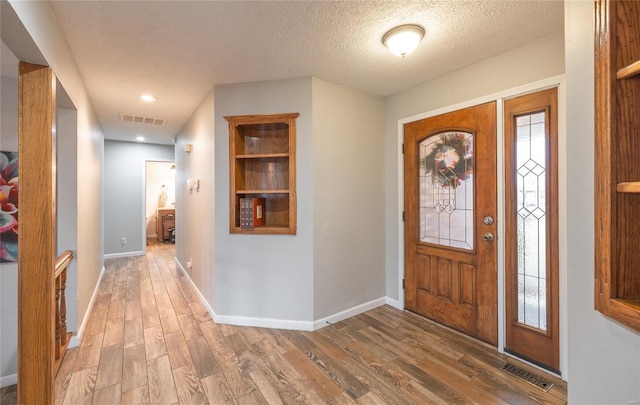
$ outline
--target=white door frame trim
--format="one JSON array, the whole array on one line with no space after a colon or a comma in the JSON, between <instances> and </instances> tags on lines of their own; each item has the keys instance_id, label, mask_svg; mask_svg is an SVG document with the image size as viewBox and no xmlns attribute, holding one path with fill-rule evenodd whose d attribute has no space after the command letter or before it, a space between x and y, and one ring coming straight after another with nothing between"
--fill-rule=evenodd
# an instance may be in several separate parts
<instances>
[{"instance_id":1,"label":"white door frame trim","mask_svg":"<svg viewBox=\"0 0 640 405\"><path fill-rule=\"evenodd\" d=\"M142 194L143 195L142 202L142 255L146 254L146 250L147 234L146 230L147 226L146 221L146 215L147 189L146 185L147 179L147 163L151 163L155 162L160 163L171 163L175 164L175 159L168 159L148 158L143 159Z\"/></svg>"},{"instance_id":2,"label":"white door frame trim","mask_svg":"<svg viewBox=\"0 0 640 405\"><path fill-rule=\"evenodd\" d=\"M504 200L505 196L504 185L504 142L503 101L506 99L555 87L558 87L558 170L559 270L560 370L563 381L567 379L567 264L567 203L566 188L567 184L566 171L566 109L565 105L566 97L565 75L562 74L459 103L403 118L398 120L398 207L400 207L398 214L398 302L403 309L405 300L403 287L404 271L404 226L402 217L404 209L404 181L403 160L404 124L489 102L496 101L497 157L497 187L498 205L497 209L498 229L497 241L498 255L497 259L498 273L498 351L504 354L505 334L505 277L504 256L505 252L504 239L505 232L504 219Z\"/></svg>"}]
</instances>

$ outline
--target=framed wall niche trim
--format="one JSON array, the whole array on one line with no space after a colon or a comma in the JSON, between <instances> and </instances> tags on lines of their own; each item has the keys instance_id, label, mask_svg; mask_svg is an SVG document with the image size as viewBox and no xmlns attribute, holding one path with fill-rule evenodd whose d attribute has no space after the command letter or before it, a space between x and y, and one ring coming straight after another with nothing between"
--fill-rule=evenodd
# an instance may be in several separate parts
<instances>
[{"instance_id":1,"label":"framed wall niche trim","mask_svg":"<svg viewBox=\"0 0 640 405\"><path fill-rule=\"evenodd\" d=\"M640 334L640 253L636 236L640 233L640 136L640 112L637 99L640 89L640 2L595 0L595 214L595 309Z\"/></svg>"},{"instance_id":2,"label":"framed wall niche trim","mask_svg":"<svg viewBox=\"0 0 640 405\"><path fill-rule=\"evenodd\" d=\"M284 114L225 116L229 124L230 174L230 233L255 234L296 234L296 119L300 113L282 113ZM263 215L264 224L257 226L241 224L241 217L247 208L241 211L241 202L248 199L264 199L264 206L254 215ZM256 225L263 221L255 221Z\"/></svg>"}]
</instances>

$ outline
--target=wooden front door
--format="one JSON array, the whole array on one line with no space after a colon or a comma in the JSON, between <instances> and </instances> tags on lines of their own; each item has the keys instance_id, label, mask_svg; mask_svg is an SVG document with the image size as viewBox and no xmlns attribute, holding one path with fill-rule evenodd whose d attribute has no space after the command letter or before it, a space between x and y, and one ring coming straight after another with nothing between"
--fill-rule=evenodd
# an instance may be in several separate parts
<instances>
[{"instance_id":1,"label":"wooden front door","mask_svg":"<svg viewBox=\"0 0 640 405\"><path fill-rule=\"evenodd\" d=\"M558 373L560 367L559 344L559 284L558 261L558 184L557 131L558 125L557 102L557 88L546 90L506 100L504 104L505 144L505 229L506 342L505 350Z\"/></svg>"},{"instance_id":2,"label":"wooden front door","mask_svg":"<svg viewBox=\"0 0 640 405\"><path fill-rule=\"evenodd\" d=\"M493 102L405 124L404 129L405 268L405 308L465 333L495 345L497 341L496 203L496 103Z\"/></svg>"}]
</instances>

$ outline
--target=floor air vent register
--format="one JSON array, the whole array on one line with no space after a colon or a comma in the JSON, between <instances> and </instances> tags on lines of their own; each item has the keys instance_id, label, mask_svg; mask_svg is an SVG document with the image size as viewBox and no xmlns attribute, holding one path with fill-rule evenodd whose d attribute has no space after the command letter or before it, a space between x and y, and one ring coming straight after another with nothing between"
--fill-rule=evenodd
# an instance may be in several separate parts
<instances>
[{"instance_id":1,"label":"floor air vent register","mask_svg":"<svg viewBox=\"0 0 640 405\"><path fill-rule=\"evenodd\" d=\"M546 392L550 390L554 384L550 381L540 376L523 369L515 365L510 363L506 363L502 368L502 370L532 385Z\"/></svg>"}]
</instances>

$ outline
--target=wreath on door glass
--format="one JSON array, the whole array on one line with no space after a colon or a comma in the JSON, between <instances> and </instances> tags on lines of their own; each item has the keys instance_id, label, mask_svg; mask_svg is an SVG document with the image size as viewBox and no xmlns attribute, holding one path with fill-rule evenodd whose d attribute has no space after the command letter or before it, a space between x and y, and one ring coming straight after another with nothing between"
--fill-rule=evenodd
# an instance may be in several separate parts
<instances>
[{"instance_id":1,"label":"wreath on door glass","mask_svg":"<svg viewBox=\"0 0 640 405\"><path fill-rule=\"evenodd\" d=\"M435 142L430 153L421 160L420 165L425 170L425 174L432 177L434 184L438 184L442 187L451 187L455 188L470 176L473 172L473 148L471 139L468 134L456 132L449 132L444 134L439 135L440 141Z\"/></svg>"}]
</instances>

